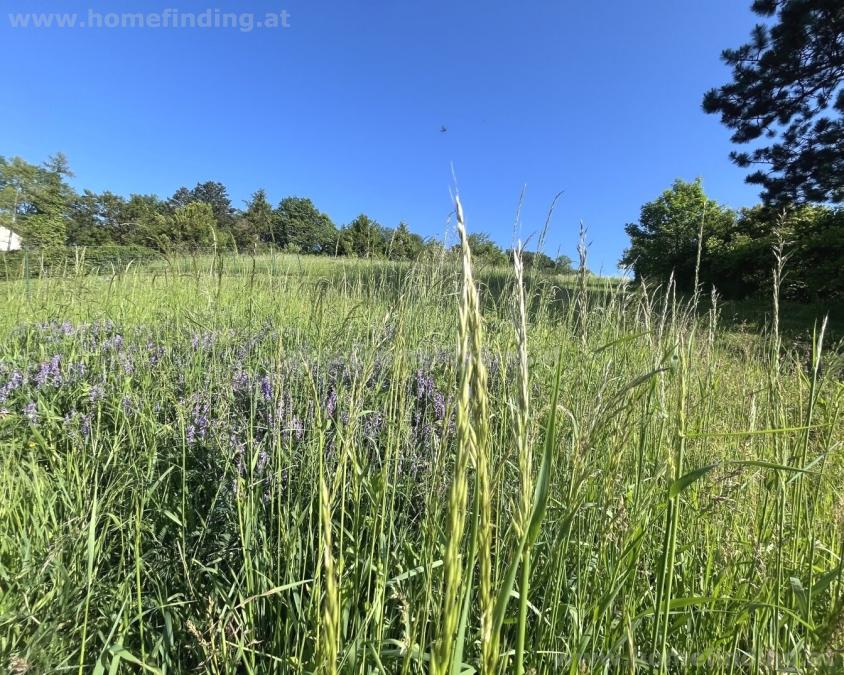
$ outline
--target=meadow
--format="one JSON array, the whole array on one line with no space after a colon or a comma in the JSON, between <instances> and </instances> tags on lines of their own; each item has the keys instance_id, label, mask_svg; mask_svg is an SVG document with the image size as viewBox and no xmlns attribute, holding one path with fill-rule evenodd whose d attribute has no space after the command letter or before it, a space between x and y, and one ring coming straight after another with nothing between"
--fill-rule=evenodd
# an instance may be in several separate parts
<instances>
[{"instance_id":1,"label":"meadow","mask_svg":"<svg viewBox=\"0 0 844 675\"><path fill-rule=\"evenodd\" d=\"M14 673L208 672L213 673L724 673L839 672L844 668L844 486L842 354L827 342L820 315L808 347L793 349L782 340L776 320L757 335L727 330L708 297L680 298L668 287L633 287L613 279L541 276L521 269L474 269L467 251L411 264L278 255L187 258L90 274L70 264L63 273L0 282L0 667Z\"/></svg>"}]
</instances>

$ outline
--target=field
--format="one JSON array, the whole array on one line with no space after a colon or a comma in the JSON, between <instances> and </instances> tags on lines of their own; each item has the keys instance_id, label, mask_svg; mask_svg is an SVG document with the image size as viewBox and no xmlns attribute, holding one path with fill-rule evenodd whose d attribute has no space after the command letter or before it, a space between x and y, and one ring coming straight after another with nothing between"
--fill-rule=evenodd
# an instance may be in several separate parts
<instances>
[{"instance_id":1,"label":"field","mask_svg":"<svg viewBox=\"0 0 844 675\"><path fill-rule=\"evenodd\" d=\"M824 343L820 318L809 346L792 351L774 329L757 336L722 328L718 311L697 311L696 300L600 279L564 279L477 268L453 258L405 264L283 256L189 259L97 274L66 274L0 283L0 666L12 672L431 673L839 672L844 668L844 484L841 355Z\"/></svg>"}]
</instances>

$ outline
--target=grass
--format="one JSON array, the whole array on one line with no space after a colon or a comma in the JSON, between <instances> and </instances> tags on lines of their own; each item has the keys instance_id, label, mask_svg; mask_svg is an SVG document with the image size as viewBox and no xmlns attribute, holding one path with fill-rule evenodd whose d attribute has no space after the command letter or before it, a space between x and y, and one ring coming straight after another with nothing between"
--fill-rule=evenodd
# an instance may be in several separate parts
<instances>
[{"instance_id":1,"label":"grass","mask_svg":"<svg viewBox=\"0 0 844 675\"><path fill-rule=\"evenodd\" d=\"M0 283L0 494L0 663L11 672L410 673L699 673L840 672L844 647L842 393L841 355L823 343L819 323L807 354L784 346L775 335L737 335L677 296L593 280L567 284L521 271L474 269L467 245L461 262L432 260L411 265L284 256L180 259L99 276L68 274Z\"/></svg>"}]
</instances>

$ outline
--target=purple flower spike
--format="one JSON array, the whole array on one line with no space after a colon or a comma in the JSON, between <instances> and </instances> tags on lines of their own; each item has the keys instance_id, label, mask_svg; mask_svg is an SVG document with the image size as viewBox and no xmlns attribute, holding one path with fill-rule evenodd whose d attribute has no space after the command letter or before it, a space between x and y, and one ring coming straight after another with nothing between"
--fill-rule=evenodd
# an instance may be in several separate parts
<instances>
[{"instance_id":1,"label":"purple flower spike","mask_svg":"<svg viewBox=\"0 0 844 675\"><path fill-rule=\"evenodd\" d=\"M325 404L325 412L327 417L333 418L335 414L337 405L337 393L336 389L332 387L327 397Z\"/></svg>"},{"instance_id":2,"label":"purple flower spike","mask_svg":"<svg viewBox=\"0 0 844 675\"><path fill-rule=\"evenodd\" d=\"M81 416L80 426L80 430L83 438L87 439L90 435L91 431L92 420L92 416L89 414Z\"/></svg>"},{"instance_id":3,"label":"purple flower spike","mask_svg":"<svg viewBox=\"0 0 844 675\"><path fill-rule=\"evenodd\" d=\"M261 381L261 393L264 401L267 402L271 401L273 396L272 387L269 376L265 375Z\"/></svg>"},{"instance_id":4,"label":"purple flower spike","mask_svg":"<svg viewBox=\"0 0 844 675\"><path fill-rule=\"evenodd\" d=\"M89 401L91 404L95 404L101 400L102 400L104 394L103 387L99 385L94 385L89 392Z\"/></svg>"},{"instance_id":5,"label":"purple flower spike","mask_svg":"<svg viewBox=\"0 0 844 675\"><path fill-rule=\"evenodd\" d=\"M39 415L37 410L37 406L35 402L30 402L24 407L23 412L24 415L31 423L36 424L39 419Z\"/></svg>"}]
</instances>

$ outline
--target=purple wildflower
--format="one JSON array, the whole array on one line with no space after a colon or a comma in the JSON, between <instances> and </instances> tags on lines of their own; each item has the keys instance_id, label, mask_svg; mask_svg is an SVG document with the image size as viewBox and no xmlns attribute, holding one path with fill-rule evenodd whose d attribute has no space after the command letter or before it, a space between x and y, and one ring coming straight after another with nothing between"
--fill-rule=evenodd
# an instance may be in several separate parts
<instances>
[{"instance_id":1,"label":"purple wildflower","mask_svg":"<svg viewBox=\"0 0 844 675\"><path fill-rule=\"evenodd\" d=\"M294 416L291 422L291 427L290 429L293 436L297 441L301 441L303 439L305 431L304 425L302 421L298 416Z\"/></svg>"},{"instance_id":2,"label":"purple wildflower","mask_svg":"<svg viewBox=\"0 0 844 675\"><path fill-rule=\"evenodd\" d=\"M91 431L92 417L89 413L81 416L80 426L80 430L83 437L87 439L90 435Z\"/></svg>"},{"instance_id":3,"label":"purple wildflower","mask_svg":"<svg viewBox=\"0 0 844 675\"><path fill-rule=\"evenodd\" d=\"M70 366L70 373L75 377L82 379L86 375L87 371L87 365L83 362L78 362Z\"/></svg>"},{"instance_id":4,"label":"purple wildflower","mask_svg":"<svg viewBox=\"0 0 844 675\"><path fill-rule=\"evenodd\" d=\"M198 440L203 440L206 438L209 425L208 412L209 414L209 406L207 403L203 404L197 403L193 408L192 423L188 426L187 433L187 439L189 444L193 444Z\"/></svg>"},{"instance_id":5,"label":"purple wildflower","mask_svg":"<svg viewBox=\"0 0 844 675\"><path fill-rule=\"evenodd\" d=\"M418 369L415 374L414 387L417 401L422 401L426 400L433 395L435 389L435 385L432 377L424 372L422 369Z\"/></svg>"},{"instance_id":6,"label":"purple wildflower","mask_svg":"<svg viewBox=\"0 0 844 675\"><path fill-rule=\"evenodd\" d=\"M35 402L30 402L24 407L23 412L24 416L32 423L38 423L39 415L37 410L37 406Z\"/></svg>"},{"instance_id":7,"label":"purple wildflower","mask_svg":"<svg viewBox=\"0 0 844 675\"><path fill-rule=\"evenodd\" d=\"M148 358L150 366L156 366L164 356L164 348L150 341L147 345Z\"/></svg>"},{"instance_id":8,"label":"purple wildflower","mask_svg":"<svg viewBox=\"0 0 844 675\"><path fill-rule=\"evenodd\" d=\"M364 420L363 427L363 432L365 439L371 442L375 440L381 431L383 424L383 415L379 412L373 412L375 413L368 414Z\"/></svg>"},{"instance_id":9,"label":"purple wildflower","mask_svg":"<svg viewBox=\"0 0 844 675\"><path fill-rule=\"evenodd\" d=\"M129 396L123 396L121 400L121 407L125 415L129 416L134 412L134 406L132 400Z\"/></svg>"},{"instance_id":10,"label":"purple wildflower","mask_svg":"<svg viewBox=\"0 0 844 675\"><path fill-rule=\"evenodd\" d=\"M38 371L34 377L37 388L42 388L49 384L57 386L61 384L61 355L54 355L50 360L40 364Z\"/></svg>"},{"instance_id":11,"label":"purple wildflower","mask_svg":"<svg viewBox=\"0 0 844 675\"><path fill-rule=\"evenodd\" d=\"M271 382L269 376L265 375L261 381L261 393L264 401L267 402L271 401L273 397L272 387Z\"/></svg>"},{"instance_id":12,"label":"purple wildflower","mask_svg":"<svg viewBox=\"0 0 844 675\"><path fill-rule=\"evenodd\" d=\"M124 340L121 334L117 334L112 337L108 339L103 342L102 347L103 351L113 351L118 352L122 350Z\"/></svg>"},{"instance_id":13,"label":"purple wildflower","mask_svg":"<svg viewBox=\"0 0 844 675\"><path fill-rule=\"evenodd\" d=\"M20 387L23 382L23 374L18 370L14 370L12 373L10 378L6 384L2 387L0 387L0 403L5 402L12 391Z\"/></svg>"},{"instance_id":14,"label":"purple wildflower","mask_svg":"<svg viewBox=\"0 0 844 675\"><path fill-rule=\"evenodd\" d=\"M119 361L123 372L127 375L132 375L134 372L134 364L130 356L122 352L119 357Z\"/></svg>"},{"instance_id":15,"label":"purple wildflower","mask_svg":"<svg viewBox=\"0 0 844 675\"><path fill-rule=\"evenodd\" d=\"M444 395L437 390L434 394L433 406L434 408L434 416L437 421L441 421L445 418L446 410L446 404Z\"/></svg>"},{"instance_id":16,"label":"purple wildflower","mask_svg":"<svg viewBox=\"0 0 844 675\"><path fill-rule=\"evenodd\" d=\"M103 387L99 385L95 385L90 388L89 394L89 401L91 404L95 404L102 400L104 393Z\"/></svg>"},{"instance_id":17,"label":"purple wildflower","mask_svg":"<svg viewBox=\"0 0 844 675\"><path fill-rule=\"evenodd\" d=\"M337 405L337 393L336 388L332 387L329 392L325 404L325 413L328 418L333 418L335 414Z\"/></svg>"},{"instance_id":18,"label":"purple wildflower","mask_svg":"<svg viewBox=\"0 0 844 675\"><path fill-rule=\"evenodd\" d=\"M232 389L236 392L241 392L246 390L249 388L250 380L249 375L242 370L238 369L234 374L232 378Z\"/></svg>"}]
</instances>

